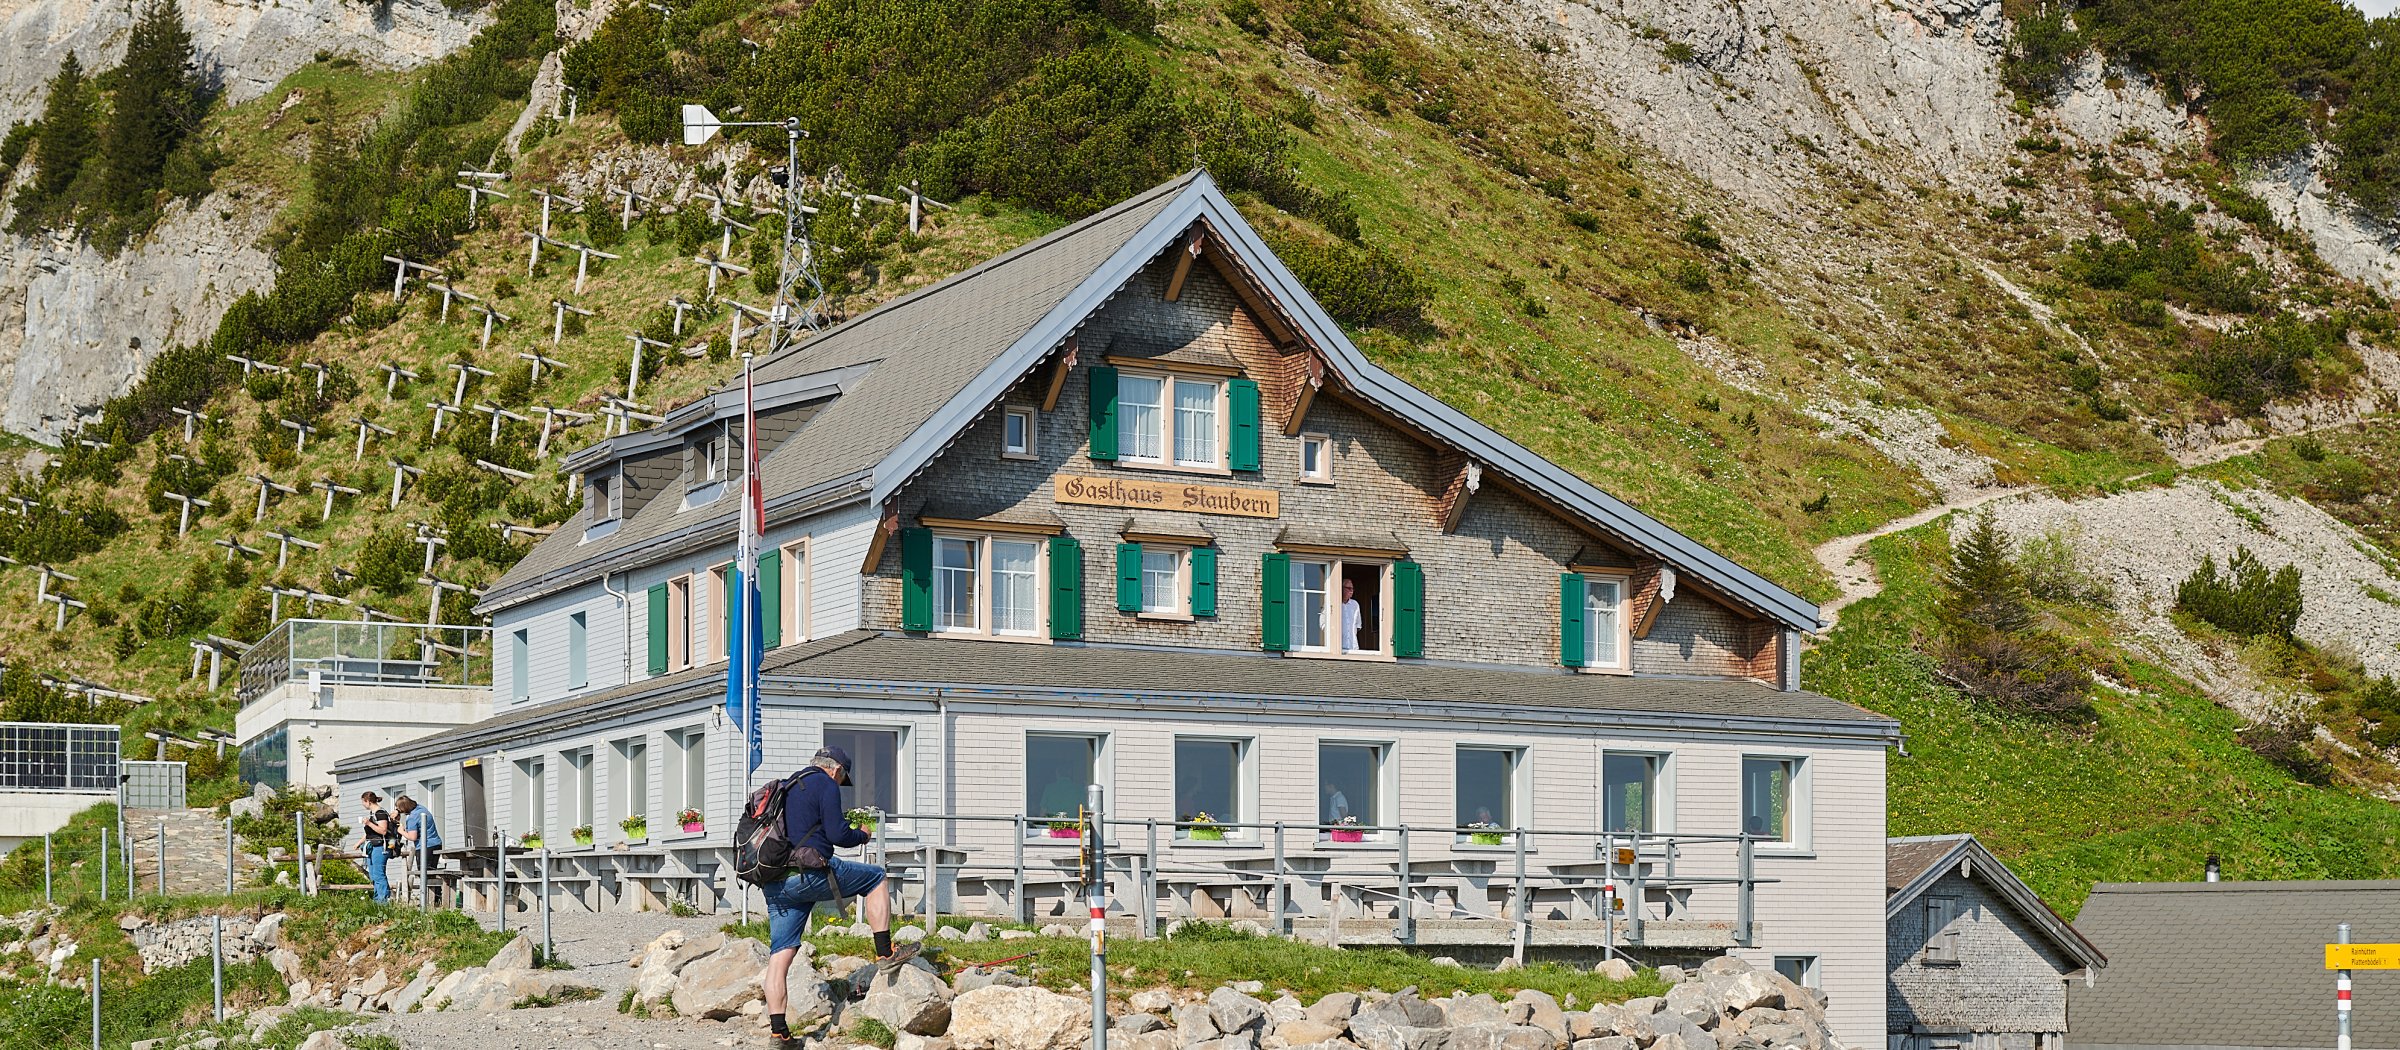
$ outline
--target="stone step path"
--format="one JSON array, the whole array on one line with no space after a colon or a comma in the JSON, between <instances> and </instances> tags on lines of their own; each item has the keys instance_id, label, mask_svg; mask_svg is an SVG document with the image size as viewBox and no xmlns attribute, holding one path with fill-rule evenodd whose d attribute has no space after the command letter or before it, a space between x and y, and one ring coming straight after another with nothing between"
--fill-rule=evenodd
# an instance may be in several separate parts
<instances>
[{"instance_id":1,"label":"stone step path","mask_svg":"<svg viewBox=\"0 0 2400 1050\"><path fill-rule=\"evenodd\" d=\"M164 826L165 889L168 894L223 893L225 886L226 858L226 821L208 809L129 809L125 819L131 843L137 895L158 893L160 862L160 829ZM256 857L244 855L238 838L235 843L236 886L254 886L260 866Z\"/></svg>"}]
</instances>

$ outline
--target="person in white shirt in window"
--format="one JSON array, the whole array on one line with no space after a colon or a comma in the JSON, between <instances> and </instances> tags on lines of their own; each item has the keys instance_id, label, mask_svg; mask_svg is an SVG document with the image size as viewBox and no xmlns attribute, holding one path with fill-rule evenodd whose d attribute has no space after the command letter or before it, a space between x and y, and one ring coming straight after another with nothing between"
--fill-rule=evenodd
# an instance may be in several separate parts
<instances>
[{"instance_id":1,"label":"person in white shirt in window","mask_svg":"<svg viewBox=\"0 0 2400 1050\"><path fill-rule=\"evenodd\" d=\"M1337 822L1343 818L1351 815L1350 805L1344 792L1338 787L1332 784L1326 784L1323 788L1325 795L1324 821L1329 824Z\"/></svg>"},{"instance_id":2,"label":"person in white shirt in window","mask_svg":"<svg viewBox=\"0 0 2400 1050\"><path fill-rule=\"evenodd\" d=\"M1359 652L1359 636L1362 625L1362 612L1360 604L1355 596L1355 586L1353 581L1345 579L1342 587L1343 599L1341 614L1341 645L1343 653Z\"/></svg>"}]
</instances>

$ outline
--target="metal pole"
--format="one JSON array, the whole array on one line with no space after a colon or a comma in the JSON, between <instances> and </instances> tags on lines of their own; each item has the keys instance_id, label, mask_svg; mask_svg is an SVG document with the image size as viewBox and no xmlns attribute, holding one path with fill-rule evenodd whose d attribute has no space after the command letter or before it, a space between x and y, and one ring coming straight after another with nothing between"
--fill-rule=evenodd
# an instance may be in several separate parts
<instances>
[{"instance_id":1,"label":"metal pole","mask_svg":"<svg viewBox=\"0 0 2400 1050\"><path fill-rule=\"evenodd\" d=\"M1285 829L1283 821L1277 821L1274 826L1273 854L1274 884L1271 888L1273 929L1278 936L1288 932L1286 925L1285 838Z\"/></svg>"},{"instance_id":2,"label":"metal pole","mask_svg":"<svg viewBox=\"0 0 2400 1050\"><path fill-rule=\"evenodd\" d=\"M224 1022L226 1015L224 993L222 942L223 926L221 915L212 915L212 985L214 1001L214 1019L219 1025Z\"/></svg>"},{"instance_id":3,"label":"metal pole","mask_svg":"<svg viewBox=\"0 0 2400 1050\"><path fill-rule=\"evenodd\" d=\"M90 986L91 998L91 1050L101 1050L101 1017L102 1011L101 994L101 963L95 958L91 964Z\"/></svg>"},{"instance_id":4,"label":"metal pole","mask_svg":"<svg viewBox=\"0 0 2400 1050\"><path fill-rule=\"evenodd\" d=\"M1525 963L1529 938L1529 898L1526 869L1528 842L1527 832L1520 828L1512 831L1516 841L1515 871L1513 951L1512 956L1519 967Z\"/></svg>"},{"instance_id":5,"label":"metal pole","mask_svg":"<svg viewBox=\"0 0 2400 1050\"><path fill-rule=\"evenodd\" d=\"M166 895L166 825L163 821L158 825L157 842L157 850L159 867L156 882L158 894L162 896Z\"/></svg>"},{"instance_id":6,"label":"metal pole","mask_svg":"<svg viewBox=\"0 0 2400 1050\"><path fill-rule=\"evenodd\" d=\"M1739 839L1739 876L1740 880L1737 916L1736 943L1743 947L1753 947L1754 898L1755 880L1755 839L1745 831Z\"/></svg>"},{"instance_id":7,"label":"metal pole","mask_svg":"<svg viewBox=\"0 0 2400 1050\"><path fill-rule=\"evenodd\" d=\"M44 833L44 895L46 904L53 902L52 883L52 836L48 833Z\"/></svg>"},{"instance_id":8,"label":"metal pole","mask_svg":"<svg viewBox=\"0 0 2400 1050\"><path fill-rule=\"evenodd\" d=\"M1090 916L1089 932L1091 947L1092 1050L1106 1050L1108 1021L1107 1008L1107 974L1105 960L1107 889L1108 876L1105 852L1105 835L1102 805L1103 794L1101 785L1092 784L1087 787L1087 807L1090 812L1087 834L1091 869L1087 875Z\"/></svg>"},{"instance_id":9,"label":"metal pole","mask_svg":"<svg viewBox=\"0 0 2400 1050\"><path fill-rule=\"evenodd\" d=\"M226 822L226 892L229 896L235 891L236 873L236 856L233 818L229 817Z\"/></svg>"},{"instance_id":10,"label":"metal pole","mask_svg":"<svg viewBox=\"0 0 2400 1050\"><path fill-rule=\"evenodd\" d=\"M307 892L307 879L305 851L304 817L299 811L294 812L295 831L295 841L294 856L296 885L305 893Z\"/></svg>"},{"instance_id":11,"label":"metal pole","mask_svg":"<svg viewBox=\"0 0 2400 1050\"><path fill-rule=\"evenodd\" d=\"M2352 987L2350 970L2346 968L2337 971L2337 1033L2336 1050L2352 1050L2352 1031ZM2350 944L2350 925L2345 922L2337 925L2337 944Z\"/></svg>"},{"instance_id":12,"label":"metal pole","mask_svg":"<svg viewBox=\"0 0 2400 1050\"><path fill-rule=\"evenodd\" d=\"M110 880L109 873L109 828L104 825L100 829L100 900L107 900Z\"/></svg>"},{"instance_id":13,"label":"metal pole","mask_svg":"<svg viewBox=\"0 0 2400 1050\"><path fill-rule=\"evenodd\" d=\"M1029 832L1029 822L1027 817L1021 814L1016 819L1012 873L1012 900L1015 921L1021 924L1029 920L1029 910L1025 897L1024 845L1026 836Z\"/></svg>"},{"instance_id":14,"label":"metal pole","mask_svg":"<svg viewBox=\"0 0 2400 1050\"><path fill-rule=\"evenodd\" d=\"M496 837L496 873L494 905L499 932L507 932L508 896L507 888L508 866L506 858L506 829Z\"/></svg>"},{"instance_id":15,"label":"metal pole","mask_svg":"<svg viewBox=\"0 0 2400 1050\"><path fill-rule=\"evenodd\" d=\"M119 845L125 877L125 895L128 902L135 896L136 882L133 849L131 845L131 829L121 810L119 829Z\"/></svg>"},{"instance_id":16,"label":"metal pole","mask_svg":"<svg viewBox=\"0 0 2400 1050\"><path fill-rule=\"evenodd\" d=\"M1144 869L1143 933L1145 937L1156 937L1159 932L1157 917L1157 898L1158 866L1160 862L1157 821L1154 817L1145 820L1147 839L1146 863Z\"/></svg>"},{"instance_id":17,"label":"metal pole","mask_svg":"<svg viewBox=\"0 0 2400 1050\"><path fill-rule=\"evenodd\" d=\"M1410 871L1410 835L1408 826L1402 823L1399 827L1397 872L1398 880L1398 907L1399 917L1396 940L1404 944L1413 943L1415 932L1415 921L1413 899L1409 889Z\"/></svg>"},{"instance_id":18,"label":"metal pole","mask_svg":"<svg viewBox=\"0 0 2400 1050\"><path fill-rule=\"evenodd\" d=\"M551 921L550 867L548 863L548 850L545 844L536 857L540 868L541 884L540 892L541 902L542 941L545 962L554 956Z\"/></svg>"}]
</instances>

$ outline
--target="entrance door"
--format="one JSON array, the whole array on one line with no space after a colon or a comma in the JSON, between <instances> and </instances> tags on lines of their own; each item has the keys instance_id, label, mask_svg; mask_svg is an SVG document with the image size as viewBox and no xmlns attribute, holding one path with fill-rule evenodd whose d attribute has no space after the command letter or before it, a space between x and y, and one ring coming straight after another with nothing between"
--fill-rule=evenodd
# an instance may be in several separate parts
<instances>
[{"instance_id":1,"label":"entrance door","mask_svg":"<svg viewBox=\"0 0 2400 1050\"><path fill-rule=\"evenodd\" d=\"M489 825L484 767L480 760L462 761L460 781L462 810L459 830L462 835L462 843L469 845L489 845Z\"/></svg>"}]
</instances>

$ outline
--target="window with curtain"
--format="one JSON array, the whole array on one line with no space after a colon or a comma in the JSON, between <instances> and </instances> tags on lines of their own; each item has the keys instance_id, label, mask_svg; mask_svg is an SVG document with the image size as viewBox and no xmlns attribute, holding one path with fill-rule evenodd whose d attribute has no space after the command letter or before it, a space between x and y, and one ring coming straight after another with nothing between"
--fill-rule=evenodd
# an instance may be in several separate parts
<instances>
[{"instance_id":1,"label":"window with curtain","mask_svg":"<svg viewBox=\"0 0 2400 1050\"><path fill-rule=\"evenodd\" d=\"M991 540L991 585L994 631L999 634L1032 635L1038 631L1040 624L1037 581L1039 547L1033 541Z\"/></svg>"},{"instance_id":2,"label":"window with curtain","mask_svg":"<svg viewBox=\"0 0 2400 1050\"><path fill-rule=\"evenodd\" d=\"M1221 466L1218 450L1218 404L1222 387L1219 382L1179 379L1174 380L1174 460L1179 465L1213 467Z\"/></svg>"},{"instance_id":3,"label":"window with curtain","mask_svg":"<svg viewBox=\"0 0 2400 1050\"><path fill-rule=\"evenodd\" d=\"M1291 586L1290 609L1293 649L1307 651L1324 651L1330 649L1328 614L1333 605L1330 592L1330 583L1333 577L1332 564L1328 562L1293 560L1290 569Z\"/></svg>"},{"instance_id":4,"label":"window with curtain","mask_svg":"<svg viewBox=\"0 0 2400 1050\"><path fill-rule=\"evenodd\" d=\"M1165 418L1165 379L1151 376L1120 375L1118 408L1119 428L1119 455L1121 459L1164 463L1163 431Z\"/></svg>"},{"instance_id":5,"label":"window with curtain","mask_svg":"<svg viewBox=\"0 0 2400 1050\"><path fill-rule=\"evenodd\" d=\"M1141 612L1157 614L1175 614L1187 611L1189 602L1182 592L1182 567L1186 552L1178 549L1156 549L1146 545L1142 549L1141 586Z\"/></svg>"},{"instance_id":6,"label":"window with curtain","mask_svg":"<svg viewBox=\"0 0 2400 1050\"><path fill-rule=\"evenodd\" d=\"M1612 577L1593 576L1586 580L1585 641L1586 667L1621 667L1625 665L1621 649L1623 580Z\"/></svg>"},{"instance_id":7,"label":"window with curtain","mask_svg":"<svg viewBox=\"0 0 2400 1050\"><path fill-rule=\"evenodd\" d=\"M972 539L944 537L937 540L935 573L933 582L936 629L969 632L980 630L978 591L978 542Z\"/></svg>"}]
</instances>

